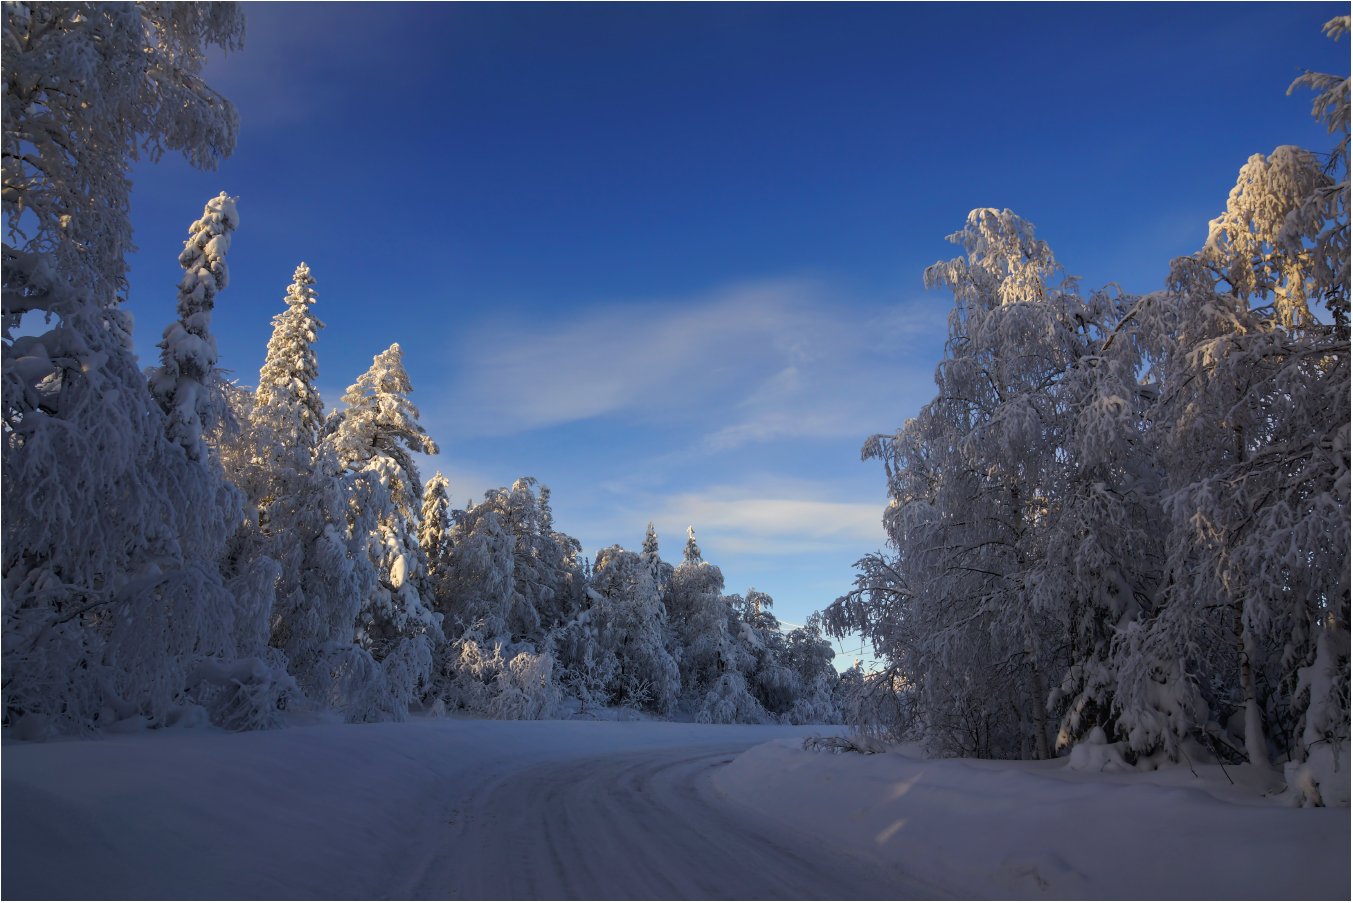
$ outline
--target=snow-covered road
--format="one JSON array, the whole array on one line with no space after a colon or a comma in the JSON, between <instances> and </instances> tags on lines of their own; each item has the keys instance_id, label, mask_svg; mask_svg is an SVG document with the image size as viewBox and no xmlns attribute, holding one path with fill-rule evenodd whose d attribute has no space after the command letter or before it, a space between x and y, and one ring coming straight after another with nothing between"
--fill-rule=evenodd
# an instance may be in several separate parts
<instances>
[{"instance_id":1,"label":"snow-covered road","mask_svg":"<svg viewBox=\"0 0 1353 903\"><path fill-rule=\"evenodd\" d=\"M718 746L689 746L574 759L513 771L475 791L447 815L455 830L447 856L434 864L413 892L417 899L924 899L936 894L879 865L840 856L787 827L760 820L713 788L710 776L753 743L724 743Z\"/></svg>"},{"instance_id":2,"label":"snow-covered road","mask_svg":"<svg viewBox=\"0 0 1353 903\"><path fill-rule=\"evenodd\" d=\"M98 741L6 744L4 751L2 896L7 899L475 899L758 898L887 899L936 895L884 865L830 851L792 819L769 820L714 786L711 778L739 753L771 739L803 737L811 728L610 722L508 722L429 718L401 724L327 725L255 733L177 732L107 737Z\"/></svg>"},{"instance_id":3,"label":"snow-covered road","mask_svg":"<svg viewBox=\"0 0 1353 903\"><path fill-rule=\"evenodd\" d=\"M900 751L868 756L807 752L800 741L813 728L633 722L495 722L451 718L368 725L330 724L263 732L169 731L83 741L4 744L0 892L3 899L851 899L957 898L974 899L1349 899L1348 809L1294 809L1263 793L1242 769L1183 764L1153 772L1101 774L1070 771L1065 760L1020 763L920 759Z\"/></svg>"}]
</instances>

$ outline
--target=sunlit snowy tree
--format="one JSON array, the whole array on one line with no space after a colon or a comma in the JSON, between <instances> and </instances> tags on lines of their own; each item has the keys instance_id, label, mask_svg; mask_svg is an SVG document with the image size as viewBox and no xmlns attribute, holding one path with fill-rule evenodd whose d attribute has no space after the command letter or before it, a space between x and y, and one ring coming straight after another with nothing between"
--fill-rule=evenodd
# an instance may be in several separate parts
<instances>
[{"instance_id":1,"label":"sunlit snowy tree","mask_svg":"<svg viewBox=\"0 0 1353 903\"><path fill-rule=\"evenodd\" d=\"M451 549L451 512L449 494L449 481L439 470L425 483L418 529L418 540L427 564L427 602L435 610L440 610L450 591L448 586Z\"/></svg>"},{"instance_id":2,"label":"sunlit snowy tree","mask_svg":"<svg viewBox=\"0 0 1353 903\"><path fill-rule=\"evenodd\" d=\"M1026 748L1043 758L1051 753L1045 703L1049 675L1061 665L1056 649L1043 641L1058 614L1037 591L1037 565L1046 557L1046 524L1054 517L1065 475L1066 410L1058 388L1087 348L1085 308L1074 281L1065 277L1046 244L1035 237L1032 226L1009 211L972 211L963 230L949 238L965 250L964 256L930 267L926 284L950 289L955 297L946 356L936 371L937 397L895 437L870 440L865 456L884 458L892 500L884 522L899 557L870 564L857 597L884 598L901 609L869 609L843 600L832 619L839 628L852 623L868 637L898 617L911 637L903 643L908 678L931 746L950 753L1018 755Z\"/></svg>"},{"instance_id":3,"label":"sunlit snowy tree","mask_svg":"<svg viewBox=\"0 0 1353 903\"><path fill-rule=\"evenodd\" d=\"M401 348L396 344L375 357L372 365L341 398L347 407L325 443L353 479L356 489L349 507L353 534L364 538L367 556L375 567L378 578L357 619L357 642L380 663L384 684L384 702L373 703L372 708L402 718L408 704L424 692L431 673L433 650L442 637L440 615L432 611L420 593L427 567L417 536L422 488L412 453L436 454L437 448L418 421L419 412L408 397L413 388L403 365Z\"/></svg>"},{"instance_id":4,"label":"sunlit snowy tree","mask_svg":"<svg viewBox=\"0 0 1353 903\"><path fill-rule=\"evenodd\" d=\"M1029 226L1006 212L975 211L960 238L968 257L930 268L927 281L951 288L957 301L935 399L893 436L870 439L864 455L882 459L891 500L884 516L893 552L862 559L855 590L827 609L831 632L861 631L884 657L890 670L862 682L861 700L882 686L892 710L868 707L891 731L918 733L942 754L1041 755L1042 677L1062 678L1046 702L1060 719L1059 747L1080 746L1076 763L1150 763L1188 753L1245 759L1261 769L1282 763L1294 798L1315 804L1348 801L1349 418L1348 331L1348 79L1309 73L1292 85L1316 90L1315 112L1339 141L1328 156L1289 146L1248 160L1200 252L1172 263L1166 289L1137 299L1106 291L1084 298L1059 272ZM1325 28L1335 38L1349 27L1343 16ZM1033 749L1016 745L1033 727Z\"/></svg>"},{"instance_id":5,"label":"sunlit snowy tree","mask_svg":"<svg viewBox=\"0 0 1353 903\"><path fill-rule=\"evenodd\" d=\"M1168 479L1163 500L1170 519L1169 582L1161 612L1144 637L1134 676L1140 685L1184 652L1193 666L1182 677L1205 691L1213 718L1228 719L1247 760L1257 765L1286 759L1289 780L1308 802L1348 799L1348 395L1348 80L1309 74L1296 82L1320 89L1316 110L1340 141L1326 160L1294 146L1252 157L1242 169L1222 215L1212 222L1204 249L1172 266L1169 288L1143 313L1143 332L1156 349L1166 390L1153 413L1157 453ZM1346 17L1326 27L1335 37L1348 27Z\"/></svg>"}]
</instances>

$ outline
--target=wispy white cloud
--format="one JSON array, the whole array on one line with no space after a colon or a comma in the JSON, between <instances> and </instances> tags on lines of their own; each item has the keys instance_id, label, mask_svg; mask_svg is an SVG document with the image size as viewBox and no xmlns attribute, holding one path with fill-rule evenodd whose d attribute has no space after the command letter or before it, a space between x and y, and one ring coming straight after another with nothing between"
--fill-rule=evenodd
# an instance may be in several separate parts
<instances>
[{"instance_id":1,"label":"wispy white cloud","mask_svg":"<svg viewBox=\"0 0 1353 903\"><path fill-rule=\"evenodd\" d=\"M880 546L884 540L881 524L883 505L880 500L842 499L841 487L830 482L783 478L754 480L745 485L722 484L702 486L670 495L636 494L604 516L608 523L597 525L600 532L616 536L641 535L640 525L651 519L658 531L666 558L678 561L687 526L694 526L701 546L714 551L716 562L729 555L775 557L845 549L852 554Z\"/></svg>"},{"instance_id":2,"label":"wispy white cloud","mask_svg":"<svg viewBox=\"0 0 1353 903\"><path fill-rule=\"evenodd\" d=\"M716 541L722 550L735 554L793 554L846 544L858 548L869 548L878 545L882 539L881 506L877 504L841 502L788 497L757 497L733 491L724 493L691 493L675 496L657 515L655 522L697 525L699 536Z\"/></svg>"},{"instance_id":3,"label":"wispy white cloud","mask_svg":"<svg viewBox=\"0 0 1353 903\"><path fill-rule=\"evenodd\" d=\"M602 417L618 417L650 427L656 424L680 425L701 452L717 452L775 439L855 436L886 427L929 394L930 351L943 331L943 311L931 312L925 302L902 303L892 308L856 301L817 280L784 279L733 286L690 298L595 307L555 323L492 322L473 329L457 355L461 365L449 398L463 424L476 435L503 436ZM924 344L924 354L909 353Z\"/></svg>"},{"instance_id":4,"label":"wispy white cloud","mask_svg":"<svg viewBox=\"0 0 1353 903\"><path fill-rule=\"evenodd\" d=\"M476 409L484 416L471 418L476 428L487 434L508 434L624 412L642 417L655 417L698 406L704 399L737 382L749 363L766 359L782 342L783 323L806 302L806 286L787 281L737 287L692 299L596 307L550 325L499 321L485 324L471 334L463 351L463 382L456 393L459 410Z\"/></svg>"}]
</instances>

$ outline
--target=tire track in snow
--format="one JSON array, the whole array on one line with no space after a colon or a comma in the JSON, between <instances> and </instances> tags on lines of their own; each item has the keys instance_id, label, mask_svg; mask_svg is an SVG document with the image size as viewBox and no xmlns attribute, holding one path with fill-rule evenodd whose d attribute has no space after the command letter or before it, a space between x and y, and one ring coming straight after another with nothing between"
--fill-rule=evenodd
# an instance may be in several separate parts
<instances>
[{"instance_id":1,"label":"tire track in snow","mask_svg":"<svg viewBox=\"0 0 1353 903\"><path fill-rule=\"evenodd\" d=\"M808 843L803 836L735 807L712 786L710 776L744 746L697 746L570 759L522 767L486 783L456 805L458 815L446 849L430 866L413 894L418 899L897 899L930 897L934 892L891 870Z\"/></svg>"}]
</instances>

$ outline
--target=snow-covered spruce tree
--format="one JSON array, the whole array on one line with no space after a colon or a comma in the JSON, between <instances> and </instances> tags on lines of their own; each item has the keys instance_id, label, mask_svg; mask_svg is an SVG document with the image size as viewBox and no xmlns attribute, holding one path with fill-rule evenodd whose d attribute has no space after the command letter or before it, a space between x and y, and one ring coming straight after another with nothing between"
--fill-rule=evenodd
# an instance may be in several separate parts
<instances>
[{"instance_id":1,"label":"snow-covered spruce tree","mask_svg":"<svg viewBox=\"0 0 1353 903\"><path fill-rule=\"evenodd\" d=\"M223 193L207 202L203 216L189 227L189 237L178 260L185 273L178 286L177 320L166 327L161 344L161 365L148 373L151 392L166 414L168 436L183 447L191 460L200 461L208 455L202 438L225 413L217 372L218 351L210 327L216 295L228 285L228 270L225 257L230 245L231 233L239 226L235 200Z\"/></svg>"},{"instance_id":2,"label":"snow-covered spruce tree","mask_svg":"<svg viewBox=\"0 0 1353 903\"><path fill-rule=\"evenodd\" d=\"M181 150L195 166L210 166L234 145L235 115L230 105L199 79L206 45L238 46L243 20L232 5L12 4L4 6L3 198L5 215L3 388L6 448L4 458L5 721L27 735L94 729L122 720L161 725L186 713L195 693L221 723L240 728L264 722L277 710L270 691L250 696L273 679L237 658L236 638L250 634L220 572L220 552L237 512L223 516L224 485L214 461L189 461L181 447L165 439L166 425L132 353L129 318L120 311L130 239L127 170L140 151Z\"/></svg>"},{"instance_id":3,"label":"snow-covered spruce tree","mask_svg":"<svg viewBox=\"0 0 1353 903\"><path fill-rule=\"evenodd\" d=\"M416 536L422 489L412 452L435 454L438 448L418 422L418 410L407 397L413 391L397 343L374 357L372 367L352 385L342 399L347 407L326 442L343 468L353 477L357 490L349 507L353 535L361 537L378 578L357 616L357 642L379 665L379 689L374 684L365 701L348 712L353 721L405 716L408 706L428 689L435 646L442 638L441 617L431 610L420 594L425 585L426 564Z\"/></svg>"},{"instance_id":4,"label":"snow-covered spruce tree","mask_svg":"<svg viewBox=\"0 0 1353 903\"><path fill-rule=\"evenodd\" d=\"M231 468L257 511L260 550L280 563L275 600L268 626L270 644L285 655L289 670L312 703L353 715L349 702L353 697L365 698L366 688L353 685L375 669L368 652L354 645L357 615L376 582L375 569L366 553L365 536L354 535L346 502L357 490L357 480L342 470L332 449L319 448L324 408L316 385L318 366L314 345L322 324L312 311L316 296L309 267L301 263L283 300L287 308L273 318L273 329L256 389L249 400L246 431L250 457Z\"/></svg>"},{"instance_id":5,"label":"snow-covered spruce tree","mask_svg":"<svg viewBox=\"0 0 1353 903\"><path fill-rule=\"evenodd\" d=\"M451 557L448 579L450 589L446 597L439 599L444 615L444 631L448 637L457 637L472 631L484 640L501 639L508 641L534 619L513 619L513 612L521 607L516 603L514 582L515 550L511 536L504 527L497 507L486 498L485 502L457 514L452 534Z\"/></svg>"},{"instance_id":6,"label":"snow-covered spruce tree","mask_svg":"<svg viewBox=\"0 0 1353 903\"><path fill-rule=\"evenodd\" d=\"M450 596L449 573L451 550L451 514L449 494L449 481L439 470L425 483L417 537L427 564L428 604L436 611L443 610L444 600Z\"/></svg>"},{"instance_id":7,"label":"snow-covered spruce tree","mask_svg":"<svg viewBox=\"0 0 1353 903\"><path fill-rule=\"evenodd\" d=\"M223 192L206 203L202 217L192 224L178 261L185 273L178 285L177 320L165 328L160 346L161 365L147 371L149 390L166 415L166 438L179 446L190 461L200 465L200 490L216 503L199 505L198 517L206 520L211 535L221 537L218 546L198 545L196 554L216 561L232 605L232 634L235 652L247 662L199 664L193 696L207 705L217 723L240 729L276 723L278 702L295 689L281 657L267 648L269 621L276 599L276 581L281 567L263 543L245 492L230 481L223 457L238 453L238 443L250 430L235 414L244 402L217 370L218 352L210 321L218 293L228 286L227 252L239 219L234 200Z\"/></svg>"},{"instance_id":8,"label":"snow-covered spruce tree","mask_svg":"<svg viewBox=\"0 0 1353 903\"><path fill-rule=\"evenodd\" d=\"M653 523L649 522L646 528L645 537L643 541L641 554L660 595L665 597L669 585L673 568L661 558L658 540Z\"/></svg>"},{"instance_id":9,"label":"snow-covered spruce tree","mask_svg":"<svg viewBox=\"0 0 1353 903\"><path fill-rule=\"evenodd\" d=\"M835 655L831 643L824 638L819 617L814 615L805 626L791 630L786 638L786 664L798 675L799 693L786 717L792 724L838 724L844 720L840 699L842 694L841 679L833 664Z\"/></svg>"},{"instance_id":10,"label":"snow-covered spruce tree","mask_svg":"<svg viewBox=\"0 0 1353 903\"><path fill-rule=\"evenodd\" d=\"M250 420L257 434L257 464L264 477L255 491L264 519L268 519L274 498L293 478L311 473L324 421L323 401L317 388L318 361L314 346L319 332L324 326L311 309L316 302L315 281L308 266L303 261L296 269L284 299L286 309L272 318L273 331L269 341L250 413Z\"/></svg>"},{"instance_id":11,"label":"snow-covered spruce tree","mask_svg":"<svg viewBox=\"0 0 1353 903\"><path fill-rule=\"evenodd\" d=\"M589 595L593 602L589 615L596 632L596 644L602 657L610 659L610 664L604 665L610 676L609 690L610 701L621 705L649 709L662 714L670 713L676 704L680 687L678 667L665 645L666 612L646 563L640 555L613 546L599 552L593 570Z\"/></svg>"},{"instance_id":12,"label":"snow-covered spruce tree","mask_svg":"<svg viewBox=\"0 0 1353 903\"><path fill-rule=\"evenodd\" d=\"M735 619L731 598L723 595L724 579L719 568L703 560L693 528L689 526L683 560L672 572L666 604L672 627L671 634L677 646L684 705L692 710L699 721L719 723L758 722L767 717L748 689L745 674L751 669L750 653L735 637Z\"/></svg>"},{"instance_id":13,"label":"snow-covered spruce tree","mask_svg":"<svg viewBox=\"0 0 1353 903\"><path fill-rule=\"evenodd\" d=\"M540 492L540 533L535 542L535 556L539 561L548 598L542 596L540 615L542 626L547 632L556 631L582 608L587 582L581 562L582 557L581 544L576 538L555 528L550 500L551 494L548 486L542 486Z\"/></svg>"}]
</instances>

